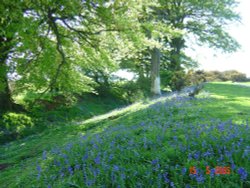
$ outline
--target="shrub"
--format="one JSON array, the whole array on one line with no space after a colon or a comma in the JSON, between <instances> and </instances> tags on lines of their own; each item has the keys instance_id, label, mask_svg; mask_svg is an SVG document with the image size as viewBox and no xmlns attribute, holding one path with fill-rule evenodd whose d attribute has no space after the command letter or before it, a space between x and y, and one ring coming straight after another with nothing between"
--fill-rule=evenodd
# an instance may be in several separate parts
<instances>
[{"instance_id":1,"label":"shrub","mask_svg":"<svg viewBox=\"0 0 250 188\"><path fill-rule=\"evenodd\" d=\"M32 118L24 114L19 114L10 112L3 115L2 118L0 125L2 132L3 132L2 136L14 138L18 138L27 134L33 126L34 124Z\"/></svg>"},{"instance_id":2,"label":"shrub","mask_svg":"<svg viewBox=\"0 0 250 188\"><path fill-rule=\"evenodd\" d=\"M198 85L206 81L205 75L206 76L204 71L203 70L199 70L193 71L195 70L189 70L186 75L186 85Z\"/></svg>"},{"instance_id":3,"label":"shrub","mask_svg":"<svg viewBox=\"0 0 250 188\"><path fill-rule=\"evenodd\" d=\"M218 71L209 71L205 72L205 76L207 81L224 81L241 82L246 82L248 80L246 76L246 74L239 72L236 70L229 70L227 71L222 72Z\"/></svg>"}]
</instances>

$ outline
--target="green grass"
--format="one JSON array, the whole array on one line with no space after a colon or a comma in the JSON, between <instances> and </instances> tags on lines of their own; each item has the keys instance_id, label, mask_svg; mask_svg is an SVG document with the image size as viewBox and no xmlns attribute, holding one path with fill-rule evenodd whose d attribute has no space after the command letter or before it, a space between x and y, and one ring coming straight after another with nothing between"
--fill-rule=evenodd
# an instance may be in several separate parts
<instances>
[{"instance_id":1,"label":"green grass","mask_svg":"<svg viewBox=\"0 0 250 188\"><path fill-rule=\"evenodd\" d=\"M249 109L250 105L250 88L241 86L242 85L236 85L229 83L218 83L220 82L216 83L207 84L205 88L211 95L211 97L213 100L211 103L204 106L203 107L208 117L220 118L220 119L224 120L231 119L236 122L240 123L245 121L250 118L250 113Z\"/></svg>"},{"instance_id":2,"label":"green grass","mask_svg":"<svg viewBox=\"0 0 250 188\"><path fill-rule=\"evenodd\" d=\"M180 102L163 97L152 101L145 101L134 104L125 108L114 110L109 113L88 119L76 116L74 121L59 124L49 127L42 133L0 146L0 164L9 164L10 166L4 170L0 171L0 187L47 187L46 181L52 181L48 175L52 175L58 173L58 169L49 167L54 159L63 162L60 156L49 153L47 155L47 160L43 161L42 156L43 151L48 151L56 147L63 148L62 151L69 156L71 166L81 159L78 154L84 155L86 147L91 149L91 140L93 140L98 144L98 149L92 153L87 161L87 165L91 164L95 167L93 159L97 157L98 151L102 156L105 151L109 154L114 154L114 161L110 164L108 169L100 168L101 174L97 179L97 184L101 185L104 181L107 187L114 187L119 184L123 187L134 187L144 183L144 187L150 184L150 179L156 187L158 181L162 184L163 180L158 178L157 173L164 174L167 170L169 174L168 178L178 187L182 187L187 182L193 186L206 187L232 187L249 186L249 183L240 181L236 171L229 176L224 175L216 178L215 183L207 179L204 185L198 184L193 180L188 179L188 171L185 176L181 174L180 169L174 168L178 164L181 168L195 166L204 170L206 163L212 167L227 164L217 162L212 158L198 160L188 160L186 154L176 149L177 145L173 141L177 139L176 143L186 145L185 134L189 135L192 142L197 142L197 146L191 146L191 153L197 150L202 150L202 142L205 141L215 147L216 144L224 144L229 147L232 141L222 143L224 138L218 131L215 125L219 123L215 120L211 122L211 118L225 121L230 119L235 123L244 123L250 116L250 88L228 83L208 83L205 88L208 93L209 98L201 100L191 100ZM56 178L52 187L85 187L82 175L77 174L77 170L73 177L66 173L64 178ZM245 159L240 159L240 156L249 142L248 134L250 130L244 132L244 127L239 126L239 130L230 130L239 132L244 140L242 147L239 153L233 155L237 167L243 167L249 171L250 166ZM209 126L215 126L213 130L208 134L200 134L200 138L196 136L197 132L200 128L195 126L201 122L209 125L204 127L209 130ZM111 182L110 178L114 165L122 166L129 171L119 172L115 172L116 181ZM43 172L41 180L37 180L37 163L41 165L42 169L48 168L48 172ZM151 162L157 159L161 162L159 171L154 171ZM73 143L73 150L67 153L64 146L68 143ZM121 147L128 147L128 144L132 139L134 144L131 150L122 150ZM132 176L125 181L120 179L119 173L123 173L127 176ZM96 142L95 134L100 136L104 142L100 144ZM115 140L118 146L110 149L110 143ZM86 141L79 139L80 135L88 135ZM107 107L103 107L98 113L106 112ZM93 108L92 112L100 106L93 106L87 109ZM144 128L140 126L142 123L148 126ZM198 97L202 98L207 93L204 93ZM168 169L163 169L163 165L168 166ZM93 176L89 171L88 178ZM240 137L237 137L233 140L236 142ZM166 126L165 133L161 130ZM163 141L157 141L157 139L163 139ZM209 186L209 183L213 183L213 186ZM135 172L139 175L132 175ZM230 131L224 133L228 135ZM216 136L218 140L213 139Z\"/></svg>"}]
</instances>

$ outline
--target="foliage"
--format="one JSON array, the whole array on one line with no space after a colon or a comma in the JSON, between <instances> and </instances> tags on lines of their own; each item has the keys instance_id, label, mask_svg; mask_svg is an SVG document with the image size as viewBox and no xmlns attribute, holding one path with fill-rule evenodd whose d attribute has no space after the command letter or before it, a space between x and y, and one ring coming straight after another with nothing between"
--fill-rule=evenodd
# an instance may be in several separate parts
<instances>
[{"instance_id":1,"label":"foliage","mask_svg":"<svg viewBox=\"0 0 250 188\"><path fill-rule=\"evenodd\" d=\"M235 70L230 70L232 71L224 71L223 73L226 81L230 81L228 80L235 82L246 82L248 80L246 76L246 74L240 72Z\"/></svg>"},{"instance_id":2,"label":"foliage","mask_svg":"<svg viewBox=\"0 0 250 188\"><path fill-rule=\"evenodd\" d=\"M187 73L186 80L187 78L187 83L190 85L197 85L202 83L206 81L205 72L203 70L199 70L193 71L195 70L189 70Z\"/></svg>"},{"instance_id":3,"label":"foliage","mask_svg":"<svg viewBox=\"0 0 250 188\"><path fill-rule=\"evenodd\" d=\"M120 89L120 94L124 100L125 100L130 104L138 101L144 99L147 95L146 90L144 90L140 87L143 87L142 84L134 81L126 81L128 82L123 82L117 83L117 85Z\"/></svg>"},{"instance_id":4,"label":"foliage","mask_svg":"<svg viewBox=\"0 0 250 188\"><path fill-rule=\"evenodd\" d=\"M52 1L38 1L40 2L26 1L18 2L15 6L9 1L1 5L7 16L2 18L2 23L6 23L1 29L1 38L9 48L1 48L1 54L5 54L1 61L5 71L0 71L1 75L1 81L0 86L7 86L10 79L7 75L11 75L11 79L15 82L15 90L6 98L22 92L30 91L42 94L55 90L65 94L71 93L71 95L89 92L95 93L96 83L91 75L96 72L105 72L109 74L117 70L122 59L134 57L137 52L145 48L146 38L138 20L143 16L141 8L149 2L135 1L104 2L98 0L93 2L76 0L70 3L64 0L59 3ZM10 43L7 39L10 34ZM10 9L12 14L9 13Z\"/></svg>"},{"instance_id":5,"label":"foliage","mask_svg":"<svg viewBox=\"0 0 250 188\"><path fill-rule=\"evenodd\" d=\"M216 71L206 71L205 73L205 77L207 81L225 81L242 82L246 82L248 80L246 76L246 74L240 72L235 70L232 70L228 71L222 71L224 72Z\"/></svg>"},{"instance_id":6,"label":"foliage","mask_svg":"<svg viewBox=\"0 0 250 188\"><path fill-rule=\"evenodd\" d=\"M1 130L3 133L1 140L4 139L8 139L6 140L19 138L25 136L31 129L34 125L32 118L24 114L10 113L12 112L3 114L1 122Z\"/></svg>"}]
</instances>

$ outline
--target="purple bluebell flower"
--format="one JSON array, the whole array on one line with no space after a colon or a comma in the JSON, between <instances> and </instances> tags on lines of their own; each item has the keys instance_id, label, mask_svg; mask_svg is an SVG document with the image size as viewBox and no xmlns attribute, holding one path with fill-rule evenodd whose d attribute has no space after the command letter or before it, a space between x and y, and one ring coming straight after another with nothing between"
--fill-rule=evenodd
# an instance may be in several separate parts
<instances>
[{"instance_id":1,"label":"purple bluebell flower","mask_svg":"<svg viewBox=\"0 0 250 188\"><path fill-rule=\"evenodd\" d=\"M182 168L182 173L181 171L182 175L185 175L187 171L187 168L183 167L185 168Z\"/></svg>"},{"instance_id":2,"label":"purple bluebell flower","mask_svg":"<svg viewBox=\"0 0 250 188\"><path fill-rule=\"evenodd\" d=\"M170 187L175 187L174 182L170 182Z\"/></svg>"},{"instance_id":3,"label":"purple bluebell flower","mask_svg":"<svg viewBox=\"0 0 250 188\"><path fill-rule=\"evenodd\" d=\"M203 183L205 179L201 174L200 174L196 176L196 181L199 183Z\"/></svg>"},{"instance_id":4,"label":"purple bluebell flower","mask_svg":"<svg viewBox=\"0 0 250 188\"><path fill-rule=\"evenodd\" d=\"M66 150L69 151L72 149L73 145L72 143L68 143L65 147Z\"/></svg>"},{"instance_id":5,"label":"purple bluebell flower","mask_svg":"<svg viewBox=\"0 0 250 188\"><path fill-rule=\"evenodd\" d=\"M249 147L248 145L244 151L242 158L249 157L250 155L250 146Z\"/></svg>"},{"instance_id":6,"label":"purple bluebell flower","mask_svg":"<svg viewBox=\"0 0 250 188\"><path fill-rule=\"evenodd\" d=\"M212 155L210 151L208 149L207 151L203 153L203 157L208 157Z\"/></svg>"},{"instance_id":7,"label":"purple bluebell flower","mask_svg":"<svg viewBox=\"0 0 250 188\"><path fill-rule=\"evenodd\" d=\"M115 165L113 167L114 172L115 171L119 171L119 166Z\"/></svg>"},{"instance_id":8,"label":"purple bluebell flower","mask_svg":"<svg viewBox=\"0 0 250 188\"><path fill-rule=\"evenodd\" d=\"M65 176L63 175L65 175L63 171L60 171L60 176L63 177Z\"/></svg>"},{"instance_id":9,"label":"purple bluebell flower","mask_svg":"<svg viewBox=\"0 0 250 188\"><path fill-rule=\"evenodd\" d=\"M113 154L110 154L109 157L108 162L110 162L113 158Z\"/></svg>"},{"instance_id":10,"label":"purple bluebell flower","mask_svg":"<svg viewBox=\"0 0 250 188\"><path fill-rule=\"evenodd\" d=\"M47 159L47 152L48 151L44 150L42 155L42 159L45 160Z\"/></svg>"},{"instance_id":11,"label":"purple bluebell flower","mask_svg":"<svg viewBox=\"0 0 250 188\"><path fill-rule=\"evenodd\" d=\"M88 187L92 187L92 186L94 182L93 180L89 179L86 181L86 186Z\"/></svg>"},{"instance_id":12,"label":"purple bluebell flower","mask_svg":"<svg viewBox=\"0 0 250 188\"><path fill-rule=\"evenodd\" d=\"M159 161L158 159L154 159L154 161L153 159L151 163L153 166L153 170L156 171L160 168Z\"/></svg>"},{"instance_id":13,"label":"purple bluebell flower","mask_svg":"<svg viewBox=\"0 0 250 188\"><path fill-rule=\"evenodd\" d=\"M238 174L240 175L241 180L246 180L246 179L248 175L247 171L243 168L241 166L238 170Z\"/></svg>"},{"instance_id":14,"label":"purple bluebell flower","mask_svg":"<svg viewBox=\"0 0 250 188\"><path fill-rule=\"evenodd\" d=\"M86 152L82 159L83 162L86 162L84 161L88 159L88 153Z\"/></svg>"},{"instance_id":15,"label":"purple bluebell flower","mask_svg":"<svg viewBox=\"0 0 250 188\"><path fill-rule=\"evenodd\" d=\"M233 171L236 167L237 166L233 163L235 162L232 162L231 167Z\"/></svg>"},{"instance_id":16,"label":"purple bluebell flower","mask_svg":"<svg viewBox=\"0 0 250 188\"><path fill-rule=\"evenodd\" d=\"M216 172L215 168L212 168L210 171L210 176L213 178L215 174L215 170Z\"/></svg>"},{"instance_id":17,"label":"purple bluebell flower","mask_svg":"<svg viewBox=\"0 0 250 188\"><path fill-rule=\"evenodd\" d=\"M190 152L188 155L188 159L191 160L192 158L192 154Z\"/></svg>"},{"instance_id":18,"label":"purple bluebell flower","mask_svg":"<svg viewBox=\"0 0 250 188\"><path fill-rule=\"evenodd\" d=\"M196 160L198 160L200 155L199 152L197 152L193 155Z\"/></svg>"},{"instance_id":19,"label":"purple bluebell flower","mask_svg":"<svg viewBox=\"0 0 250 188\"><path fill-rule=\"evenodd\" d=\"M168 173L167 172L163 174L164 181L165 183L169 183L170 181L168 177Z\"/></svg>"},{"instance_id":20,"label":"purple bluebell flower","mask_svg":"<svg viewBox=\"0 0 250 188\"><path fill-rule=\"evenodd\" d=\"M70 174L72 177L73 173L73 169L70 165L68 168L69 175Z\"/></svg>"},{"instance_id":21,"label":"purple bluebell flower","mask_svg":"<svg viewBox=\"0 0 250 188\"><path fill-rule=\"evenodd\" d=\"M99 165L101 163L101 159L99 155L94 159L95 164Z\"/></svg>"},{"instance_id":22,"label":"purple bluebell flower","mask_svg":"<svg viewBox=\"0 0 250 188\"><path fill-rule=\"evenodd\" d=\"M77 169L78 171L81 167L81 165L77 164L75 166L76 171Z\"/></svg>"},{"instance_id":23,"label":"purple bluebell flower","mask_svg":"<svg viewBox=\"0 0 250 188\"><path fill-rule=\"evenodd\" d=\"M36 168L38 172L37 177L39 179L40 179L42 170L41 166L40 166L38 163Z\"/></svg>"},{"instance_id":24,"label":"purple bluebell flower","mask_svg":"<svg viewBox=\"0 0 250 188\"><path fill-rule=\"evenodd\" d=\"M126 179L126 175L123 173L121 173L121 178L122 180Z\"/></svg>"}]
</instances>

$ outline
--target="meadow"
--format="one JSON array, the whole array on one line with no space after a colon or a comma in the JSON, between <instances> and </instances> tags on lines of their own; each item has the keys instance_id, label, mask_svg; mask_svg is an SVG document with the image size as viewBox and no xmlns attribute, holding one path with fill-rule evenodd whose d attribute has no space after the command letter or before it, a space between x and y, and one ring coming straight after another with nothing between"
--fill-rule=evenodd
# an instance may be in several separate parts
<instances>
[{"instance_id":1,"label":"meadow","mask_svg":"<svg viewBox=\"0 0 250 188\"><path fill-rule=\"evenodd\" d=\"M87 119L79 117L66 123L59 122L39 134L33 135L26 138L8 143L0 146L0 165L8 166L0 171L0 187L85 187L188 187L213 187L224 188L240 187L245 188L250 187L250 180L249 176L250 168L250 123L250 86L240 84L215 82L206 84L204 90L195 99L175 93L152 100L145 100L126 107L114 110L108 113Z\"/></svg>"}]
</instances>

